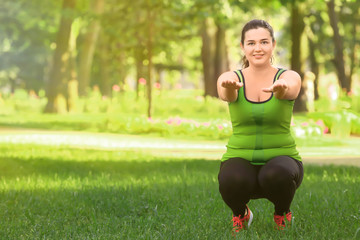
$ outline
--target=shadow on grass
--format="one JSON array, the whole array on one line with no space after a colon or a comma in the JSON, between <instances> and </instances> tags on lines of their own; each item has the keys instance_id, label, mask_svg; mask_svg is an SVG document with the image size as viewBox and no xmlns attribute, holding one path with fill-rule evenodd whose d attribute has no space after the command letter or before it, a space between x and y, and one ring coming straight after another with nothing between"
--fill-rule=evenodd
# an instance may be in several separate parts
<instances>
[{"instance_id":1,"label":"shadow on grass","mask_svg":"<svg viewBox=\"0 0 360 240\"><path fill-rule=\"evenodd\" d=\"M73 161L51 160L41 158L39 159L30 159L24 160L17 157L0 158L0 168L1 176L7 179L37 175L38 176L54 176L54 174L65 178L70 176L77 177L83 177L101 175L105 174L109 175L113 178L120 179L132 178L139 179L146 177L152 177L160 175L166 175L170 176L189 173L200 173L212 175L216 175L220 165L220 161L196 160L173 161L165 160L154 160L148 161L144 160L120 161Z\"/></svg>"}]
</instances>

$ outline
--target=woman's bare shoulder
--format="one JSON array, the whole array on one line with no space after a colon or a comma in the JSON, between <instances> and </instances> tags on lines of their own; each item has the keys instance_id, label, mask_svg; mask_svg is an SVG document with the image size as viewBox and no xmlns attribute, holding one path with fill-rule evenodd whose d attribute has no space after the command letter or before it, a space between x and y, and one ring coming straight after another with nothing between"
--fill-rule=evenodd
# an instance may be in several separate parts
<instances>
[{"instance_id":1,"label":"woman's bare shoulder","mask_svg":"<svg viewBox=\"0 0 360 240\"><path fill-rule=\"evenodd\" d=\"M299 74L295 71L291 70L287 70L281 74L280 78L288 78L297 79L301 80L301 78Z\"/></svg>"},{"instance_id":2,"label":"woman's bare shoulder","mask_svg":"<svg viewBox=\"0 0 360 240\"><path fill-rule=\"evenodd\" d=\"M235 72L233 71L228 71L223 73L219 76L219 78L217 79L222 80L220 79L234 80L238 80L238 78Z\"/></svg>"}]
</instances>

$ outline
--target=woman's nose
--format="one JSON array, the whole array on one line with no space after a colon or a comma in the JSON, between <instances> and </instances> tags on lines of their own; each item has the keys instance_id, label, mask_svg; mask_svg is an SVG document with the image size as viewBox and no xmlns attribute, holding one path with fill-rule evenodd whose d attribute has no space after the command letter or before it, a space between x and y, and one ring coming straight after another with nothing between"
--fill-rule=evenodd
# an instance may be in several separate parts
<instances>
[{"instance_id":1,"label":"woman's nose","mask_svg":"<svg viewBox=\"0 0 360 240\"><path fill-rule=\"evenodd\" d=\"M258 44L255 44L255 50L258 51L256 50L261 50L261 46L258 42Z\"/></svg>"}]
</instances>

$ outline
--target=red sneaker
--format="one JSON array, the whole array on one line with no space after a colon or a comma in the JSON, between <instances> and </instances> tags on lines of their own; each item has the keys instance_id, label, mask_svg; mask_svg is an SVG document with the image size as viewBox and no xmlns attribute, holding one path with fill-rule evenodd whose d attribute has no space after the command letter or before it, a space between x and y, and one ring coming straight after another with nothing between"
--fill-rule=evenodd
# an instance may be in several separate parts
<instances>
[{"instance_id":1,"label":"red sneaker","mask_svg":"<svg viewBox=\"0 0 360 240\"><path fill-rule=\"evenodd\" d=\"M235 232L239 232L240 230L244 230L250 227L250 225L253 219L253 215L247 205L246 207L246 213L244 217L242 219L239 214L239 216L233 216L233 220L232 218L233 224L233 231Z\"/></svg>"},{"instance_id":2,"label":"red sneaker","mask_svg":"<svg viewBox=\"0 0 360 240\"><path fill-rule=\"evenodd\" d=\"M292 214L293 213L289 212L285 215L275 215L274 213L274 220L277 225L276 227L278 230L282 230L285 229L286 226L291 226Z\"/></svg>"}]
</instances>

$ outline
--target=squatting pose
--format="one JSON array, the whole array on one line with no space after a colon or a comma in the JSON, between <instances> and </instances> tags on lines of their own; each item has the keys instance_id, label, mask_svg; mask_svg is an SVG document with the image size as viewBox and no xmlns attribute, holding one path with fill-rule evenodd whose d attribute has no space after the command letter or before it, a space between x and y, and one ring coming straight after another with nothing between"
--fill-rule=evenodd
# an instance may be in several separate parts
<instances>
[{"instance_id":1,"label":"squatting pose","mask_svg":"<svg viewBox=\"0 0 360 240\"><path fill-rule=\"evenodd\" d=\"M252 20L243 27L241 38L241 48L244 52L243 69L224 73L219 77L217 85L219 97L229 103L229 110L233 129L233 133L228 142L226 152L223 156L218 177L220 193L224 201L232 210L234 231L237 232L250 226L253 216L247 204L251 199L266 198L275 205L274 220L278 229L283 229L291 223L292 217L290 206L297 188L301 185L303 177L303 167L301 159L290 131L290 126L294 102L298 95L301 87L301 77L294 71L277 68L272 65L272 55L276 44L272 27L265 20Z\"/></svg>"}]
</instances>

